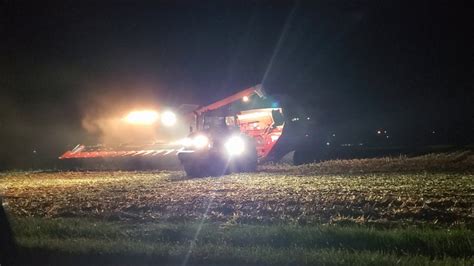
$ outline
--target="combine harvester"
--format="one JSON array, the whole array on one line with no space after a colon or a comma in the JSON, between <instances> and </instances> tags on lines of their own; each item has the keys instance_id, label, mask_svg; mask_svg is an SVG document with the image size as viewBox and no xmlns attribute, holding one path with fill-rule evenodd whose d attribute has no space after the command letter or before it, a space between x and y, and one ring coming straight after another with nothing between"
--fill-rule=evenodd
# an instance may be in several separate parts
<instances>
[{"instance_id":1,"label":"combine harvester","mask_svg":"<svg viewBox=\"0 0 474 266\"><path fill-rule=\"evenodd\" d=\"M191 108L192 111L183 111L176 114L167 110L160 114L155 111L135 111L130 113L122 119L123 123L131 123L140 126L152 126L158 122L170 129L179 124L189 126L189 132L182 136L174 136L174 140L164 142L154 141L144 144L124 144L113 146L99 145L93 146L79 145L63 154L58 158L68 163L68 168L121 169L127 170L146 169L177 169L183 167L188 176L216 176L232 172L249 172L257 170L257 162L276 161L295 148L292 141L284 140L287 130L282 107L275 107L275 103L268 99L261 85L256 85L206 106ZM300 138L294 134L293 139Z\"/></svg>"}]
</instances>

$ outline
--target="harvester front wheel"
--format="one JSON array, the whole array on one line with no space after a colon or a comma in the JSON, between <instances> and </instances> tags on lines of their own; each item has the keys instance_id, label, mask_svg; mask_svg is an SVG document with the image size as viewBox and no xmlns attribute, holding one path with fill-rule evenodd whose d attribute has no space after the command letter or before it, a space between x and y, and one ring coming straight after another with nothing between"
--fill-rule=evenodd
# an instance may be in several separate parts
<instances>
[{"instance_id":1,"label":"harvester front wheel","mask_svg":"<svg viewBox=\"0 0 474 266\"><path fill-rule=\"evenodd\" d=\"M191 162L185 162L187 163L183 163L183 167L185 171L187 176L190 177L200 177L204 176L202 173L202 169L201 169L195 164Z\"/></svg>"},{"instance_id":2,"label":"harvester front wheel","mask_svg":"<svg viewBox=\"0 0 474 266\"><path fill-rule=\"evenodd\" d=\"M196 177L217 176L221 176L229 173L228 170L227 165L223 159L217 156L211 156L205 159L200 159L188 160L182 163L185 171L188 177Z\"/></svg>"},{"instance_id":3,"label":"harvester front wheel","mask_svg":"<svg viewBox=\"0 0 474 266\"><path fill-rule=\"evenodd\" d=\"M253 172L257 171L257 167L258 159L256 147L255 145L249 145L250 147L247 153L245 154L240 158L235 158L235 161L231 163L232 167L232 172Z\"/></svg>"}]
</instances>

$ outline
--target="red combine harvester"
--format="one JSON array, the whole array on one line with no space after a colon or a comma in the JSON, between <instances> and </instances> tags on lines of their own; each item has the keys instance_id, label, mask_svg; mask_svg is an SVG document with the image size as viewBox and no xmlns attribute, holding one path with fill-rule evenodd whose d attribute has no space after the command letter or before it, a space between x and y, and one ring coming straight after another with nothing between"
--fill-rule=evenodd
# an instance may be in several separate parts
<instances>
[{"instance_id":1,"label":"red combine harvester","mask_svg":"<svg viewBox=\"0 0 474 266\"><path fill-rule=\"evenodd\" d=\"M213 176L233 172L252 171L256 170L257 162L278 157L274 155L270 156L276 144L282 135L285 124L282 108L269 107L265 102L266 97L261 85L256 85L206 106L200 107L177 116L169 111L159 114L152 111L133 112L124 118L125 122L143 122L147 124L157 123L160 117L163 124L172 127L180 118L182 123L189 122L189 136L177 136L173 141L161 142L155 141L145 144L126 145L124 144L111 147L103 145L91 146L79 145L61 155L59 159L71 162L99 162L107 168L130 169L148 169L173 168L180 167L177 158L189 176Z\"/></svg>"}]
</instances>

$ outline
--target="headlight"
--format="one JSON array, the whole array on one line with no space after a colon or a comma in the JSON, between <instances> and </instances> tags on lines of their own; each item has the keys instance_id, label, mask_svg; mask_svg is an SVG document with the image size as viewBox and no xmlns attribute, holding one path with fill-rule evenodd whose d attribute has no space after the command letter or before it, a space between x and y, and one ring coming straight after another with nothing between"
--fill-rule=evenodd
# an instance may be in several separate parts
<instances>
[{"instance_id":1,"label":"headlight","mask_svg":"<svg viewBox=\"0 0 474 266\"><path fill-rule=\"evenodd\" d=\"M199 135L195 137L194 137L192 141L194 146L194 147L198 149L203 148L209 145L209 141L208 137L207 137L203 135Z\"/></svg>"},{"instance_id":2,"label":"headlight","mask_svg":"<svg viewBox=\"0 0 474 266\"><path fill-rule=\"evenodd\" d=\"M173 112L169 111L166 111L161 114L161 121L165 126L170 127L176 124L177 119L175 114Z\"/></svg>"},{"instance_id":3,"label":"headlight","mask_svg":"<svg viewBox=\"0 0 474 266\"><path fill-rule=\"evenodd\" d=\"M245 149L245 142L241 137L237 136L232 136L234 137L229 138L225 144L225 148L227 151L229 155L239 155L243 153Z\"/></svg>"}]
</instances>

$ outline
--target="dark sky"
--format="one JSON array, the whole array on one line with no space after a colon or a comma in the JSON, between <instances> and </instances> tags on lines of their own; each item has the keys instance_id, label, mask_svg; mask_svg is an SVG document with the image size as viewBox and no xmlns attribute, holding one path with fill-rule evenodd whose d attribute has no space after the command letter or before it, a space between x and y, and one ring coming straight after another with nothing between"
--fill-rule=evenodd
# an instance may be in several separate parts
<instances>
[{"instance_id":1,"label":"dark sky","mask_svg":"<svg viewBox=\"0 0 474 266\"><path fill-rule=\"evenodd\" d=\"M0 118L2 159L17 151L28 152L37 145L56 152L67 143L82 142L81 118L88 109L100 105L112 106L122 102L150 100L172 104L185 103L205 104L243 88L262 82L269 93L289 95L301 102L307 112L313 114L319 126L341 128L364 128L385 127L403 130L439 128L445 130L473 132L474 36L473 10L466 1L249 1L189 2L177 1L32 1L4 1L0 2Z\"/></svg>"}]
</instances>

